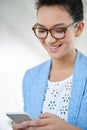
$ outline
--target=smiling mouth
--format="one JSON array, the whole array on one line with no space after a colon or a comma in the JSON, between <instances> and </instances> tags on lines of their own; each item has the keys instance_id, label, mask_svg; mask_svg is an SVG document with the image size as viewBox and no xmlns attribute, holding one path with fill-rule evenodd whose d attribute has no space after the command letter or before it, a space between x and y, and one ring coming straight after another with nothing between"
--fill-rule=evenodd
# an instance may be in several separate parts
<instances>
[{"instance_id":1,"label":"smiling mouth","mask_svg":"<svg viewBox=\"0 0 87 130\"><path fill-rule=\"evenodd\" d=\"M55 52L58 48L62 46L62 44L56 46L52 46L48 47L51 52Z\"/></svg>"}]
</instances>

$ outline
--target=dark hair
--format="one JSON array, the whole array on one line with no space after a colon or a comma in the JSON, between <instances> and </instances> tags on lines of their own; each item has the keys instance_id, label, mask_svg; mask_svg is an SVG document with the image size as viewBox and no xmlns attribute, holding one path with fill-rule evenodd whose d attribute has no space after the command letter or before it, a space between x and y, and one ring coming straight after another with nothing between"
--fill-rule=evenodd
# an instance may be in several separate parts
<instances>
[{"instance_id":1,"label":"dark hair","mask_svg":"<svg viewBox=\"0 0 87 130\"><path fill-rule=\"evenodd\" d=\"M83 20L84 19L83 12L83 5L82 0L37 0L35 6L36 4L36 8L38 11L40 7L45 6L50 6L54 5L63 6L70 14L74 20L75 21L77 21L78 22Z\"/></svg>"}]
</instances>

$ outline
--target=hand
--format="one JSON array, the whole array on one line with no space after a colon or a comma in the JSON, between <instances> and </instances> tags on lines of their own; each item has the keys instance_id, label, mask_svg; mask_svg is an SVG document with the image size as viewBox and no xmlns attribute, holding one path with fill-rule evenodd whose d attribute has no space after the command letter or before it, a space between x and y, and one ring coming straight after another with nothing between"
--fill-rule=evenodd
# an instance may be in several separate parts
<instances>
[{"instance_id":1,"label":"hand","mask_svg":"<svg viewBox=\"0 0 87 130\"><path fill-rule=\"evenodd\" d=\"M79 128L72 126L65 121L59 117L53 114L48 113L44 113L44 114L39 115L40 120L25 121L25 122L18 124L14 124L13 126L13 130L81 130Z\"/></svg>"},{"instance_id":2,"label":"hand","mask_svg":"<svg viewBox=\"0 0 87 130\"><path fill-rule=\"evenodd\" d=\"M57 129L58 130L58 128L56 128L58 124L58 121L55 121L59 119L59 117L55 115L47 113L45 113L40 115L39 116L40 120L25 121L25 122L20 123L16 123L12 125L13 130L46 130L44 129L49 130L56 130ZM62 120L61 118L60 120Z\"/></svg>"},{"instance_id":3,"label":"hand","mask_svg":"<svg viewBox=\"0 0 87 130\"><path fill-rule=\"evenodd\" d=\"M38 120L41 122L39 122L38 126L39 124L43 126L42 127L41 129L35 129L38 130L45 130L43 129L48 130L81 130L81 129L71 125L64 120L57 116L53 114L48 113L44 113L44 114L39 115L39 118L42 120Z\"/></svg>"}]
</instances>

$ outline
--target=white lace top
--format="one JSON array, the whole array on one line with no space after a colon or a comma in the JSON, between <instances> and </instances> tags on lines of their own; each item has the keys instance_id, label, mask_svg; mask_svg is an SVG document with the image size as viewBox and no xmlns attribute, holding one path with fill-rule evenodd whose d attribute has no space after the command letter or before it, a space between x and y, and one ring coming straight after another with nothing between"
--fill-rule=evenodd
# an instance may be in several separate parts
<instances>
[{"instance_id":1,"label":"white lace top","mask_svg":"<svg viewBox=\"0 0 87 130\"><path fill-rule=\"evenodd\" d=\"M71 93L72 84L72 80L73 76L70 76L70 77L62 81L58 82L50 82L48 79L48 86L46 92L44 101L42 111L42 113L47 112L49 112L57 115L63 119L67 121L68 119L68 106Z\"/></svg>"}]
</instances>

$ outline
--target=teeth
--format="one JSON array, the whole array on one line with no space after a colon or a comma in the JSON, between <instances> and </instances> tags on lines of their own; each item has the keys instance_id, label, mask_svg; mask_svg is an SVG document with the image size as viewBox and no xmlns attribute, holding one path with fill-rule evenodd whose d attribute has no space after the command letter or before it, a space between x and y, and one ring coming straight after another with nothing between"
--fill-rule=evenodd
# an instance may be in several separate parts
<instances>
[{"instance_id":1,"label":"teeth","mask_svg":"<svg viewBox=\"0 0 87 130\"><path fill-rule=\"evenodd\" d=\"M48 48L52 49L55 49L61 46L63 44L61 44L57 46L51 46Z\"/></svg>"},{"instance_id":2,"label":"teeth","mask_svg":"<svg viewBox=\"0 0 87 130\"><path fill-rule=\"evenodd\" d=\"M48 47L51 49L55 49L59 46L55 46L53 47Z\"/></svg>"},{"instance_id":3,"label":"teeth","mask_svg":"<svg viewBox=\"0 0 87 130\"><path fill-rule=\"evenodd\" d=\"M48 47L50 51L55 52L57 48L59 48L62 44L55 46L50 46Z\"/></svg>"}]
</instances>

